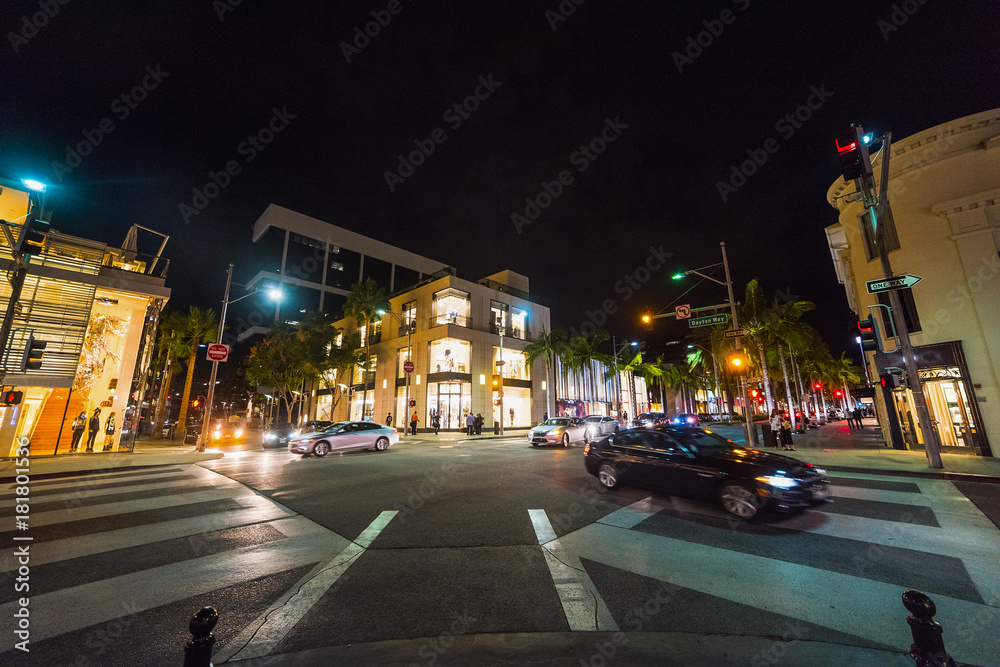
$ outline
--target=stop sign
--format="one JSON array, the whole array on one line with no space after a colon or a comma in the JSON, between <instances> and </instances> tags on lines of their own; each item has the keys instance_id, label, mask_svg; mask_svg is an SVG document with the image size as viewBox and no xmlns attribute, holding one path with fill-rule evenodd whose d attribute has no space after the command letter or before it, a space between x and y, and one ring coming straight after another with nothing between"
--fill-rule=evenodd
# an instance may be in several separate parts
<instances>
[{"instance_id":1,"label":"stop sign","mask_svg":"<svg viewBox=\"0 0 1000 667\"><path fill-rule=\"evenodd\" d=\"M220 344L210 344L207 348L207 359L211 361L226 362L228 358L230 348L228 345Z\"/></svg>"},{"instance_id":2,"label":"stop sign","mask_svg":"<svg viewBox=\"0 0 1000 667\"><path fill-rule=\"evenodd\" d=\"M413 372L415 367L413 362L409 360L404 362L403 367L404 372L409 373Z\"/></svg>"}]
</instances>

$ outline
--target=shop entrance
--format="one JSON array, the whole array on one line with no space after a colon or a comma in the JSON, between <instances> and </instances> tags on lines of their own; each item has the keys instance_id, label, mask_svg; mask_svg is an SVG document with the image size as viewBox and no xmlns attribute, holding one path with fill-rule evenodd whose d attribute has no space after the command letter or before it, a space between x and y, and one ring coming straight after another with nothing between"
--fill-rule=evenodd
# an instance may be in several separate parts
<instances>
[{"instance_id":1,"label":"shop entrance","mask_svg":"<svg viewBox=\"0 0 1000 667\"><path fill-rule=\"evenodd\" d=\"M937 379L925 381L924 388L929 409L941 442L942 447L956 447L965 449L975 446L977 433L973 420L968 408L969 402L962 379Z\"/></svg>"},{"instance_id":2,"label":"shop entrance","mask_svg":"<svg viewBox=\"0 0 1000 667\"><path fill-rule=\"evenodd\" d=\"M443 382L429 387L429 410L436 410L440 418L440 425L442 429L465 429L465 419L471 409L471 385L458 382ZM428 423L431 417L428 413Z\"/></svg>"}]
</instances>

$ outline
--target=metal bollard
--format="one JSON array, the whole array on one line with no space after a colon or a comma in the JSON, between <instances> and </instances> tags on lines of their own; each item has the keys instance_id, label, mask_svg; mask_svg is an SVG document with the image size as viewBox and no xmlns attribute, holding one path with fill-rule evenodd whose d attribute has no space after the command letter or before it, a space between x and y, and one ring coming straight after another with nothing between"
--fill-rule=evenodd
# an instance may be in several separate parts
<instances>
[{"instance_id":1,"label":"metal bollard","mask_svg":"<svg viewBox=\"0 0 1000 667\"><path fill-rule=\"evenodd\" d=\"M189 623L189 629L193 639L185 644L185 650L184 667L212 667L212 651L216 640L212 631L217 624L219 615L215 608L206 606L193 615Z\"/></svg>"},{"instance_id":2,"label":"metal bollard","mask_svg":"<svg viewBox=\"0 0 1000 667\"><path fill-rule=\"evenodd\" d=\"M917 667L955 667L955 663L952 657L946 652L943 641L943 628L932 619L936 613L936 607L932 600L924 594L913 590L907 590L902 595L902 602L911 615L906 618L912 633L913 643L910 648L910 657L914 659Z\"/></svg>"}]
</instances>

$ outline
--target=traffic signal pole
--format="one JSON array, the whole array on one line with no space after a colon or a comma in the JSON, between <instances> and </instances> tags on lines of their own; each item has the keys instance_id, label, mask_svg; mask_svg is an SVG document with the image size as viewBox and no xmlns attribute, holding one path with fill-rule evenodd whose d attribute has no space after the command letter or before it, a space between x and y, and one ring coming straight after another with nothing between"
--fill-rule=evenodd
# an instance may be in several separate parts
<instances>
[{"instance_id":1,"label":"traffic signal pole","mask_svg":"<svg viewBox=\"0 0 1000 667\"><path fill-rule=\"evenodd\" d=\"M943 468L938 437L932 422L923 391L898 291L892 288L889 292L893 320L899 340L899 345L907 373L908 380L929 464L933 468ZM876 201L874 189L875 185L873 175L868 175L855 179L856 188L861 192L864 204L869 213L871 223L875 226L876 247L879 255L884 278L888 279L894 276L885 246L884 225L880 223L884 215L887 202L887 192L891 139L891 133L887 132L883 138L880 190ZM887 404L887 411L892 407Z\"/></svg>"}]
</instances>

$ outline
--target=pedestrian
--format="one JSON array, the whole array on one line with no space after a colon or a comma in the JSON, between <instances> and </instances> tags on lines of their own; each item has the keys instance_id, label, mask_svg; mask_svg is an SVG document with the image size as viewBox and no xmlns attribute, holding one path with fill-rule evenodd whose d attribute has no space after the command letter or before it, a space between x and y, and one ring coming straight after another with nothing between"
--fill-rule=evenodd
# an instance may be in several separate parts
<instances>
[{"instance_id":1,"label":"pedestrian","mask_svg":"<svg viewBox=\"0 0 1000 667\"><path fill-rule=\"evenodd\" d=\"M779 434L780 441L784 450L794 451L795 449L792 438L792 425L790 419L786 416L781 419Z\"/></svg>"},{"instance_id":2,"label":"pedestrian","mask_svg":"<svg viewBox=\"0 0 1000 667\"><path fill-rule=\"evenodd\" d=\"M548 421L548 415L547 410L543 415L543 422Z\"/></svg>"},{"instance_id":3,"label":"pedestrian","mask_svg":"<svg viewBox=\"0 0 1000 667\"><path fill-rule=\"evenodd\" d=\"M802 415L802 432L804 433L810 426L810 421L807 410L803 410Z\"/></svg>"},{"instance_id":4,"label":"pedestrian","mask_svg":"<svg viewBox=\"0 0 1000 667\"><path fill-rule=\"evenodd\" d=\"M857 428L862 429L864 428L862 420L862 412L860 408L856 408L853 414L854 420L857 425Z\"/></svg>"},{"instance_id":5,"label":"pedestrian","mask_svg":"<svg viewBox=\"0 0 1000 667\"><path fill-rule=\"evenodd\" d=\"M110 451L112 447L116 426L115 421L115 412L112 412L108 417L105 424L105 437L103 449L102 451Z\"/></svg>"},{"instance_id":6,"label":"pedestrian","mask_svg":"<svg viewBox=\"0 0 1000 667\"><path fill-rule=\"evenodd\" d=\"M474 424L475 430L475 435L481 435L484 422L484 419L481 413L477 413Z\"/></svg>"},{"instance_id":7,"label":"pedestrian","mask_svg":"<svg viewBox=\"0 0 1000 667\"><path fill-rule=\"evenodd\" d=\"M419 421L418 415L416 411L414 411L410 419L411 434L416 436L417 432L417 425Z\"/></svg>"},{"instance_id":8,"label":"pedestrian","mask_svg":"<svg viewBox=\"0 0 1000 667\"><path fill-rule=\"evenodd\" d=\"M432 425L434 429L434 434L437 435L439 431L441 423L440 417L439 413L435 412L432 416Z\"/></svg>"},{"instance_id":9,"label":"pedestrian","mask_svg":"<svg viewBox=\"0 0 1000 667\"><path fill-rule=\"evenodd\" d=\"M780 433L782 421L781 412L777 409L773 409L770 421L770 426L772 434L769 444L777 448L778 444L778 434Z\"/></svg>"},{"instance_id":10,"label":"pedestrian","mask_svg":"<svg viewBox=\"0 0 1000 667\"><path fill-rule=\"evenodd\" d=\"M78 417L75 418L72 425L72 440L70 452L76 452L78 448L87 424L86 412L81 412Z\"/></svg>"},{"instance_id":11,"label":"pedestrian","mask_svg":"<svg viewBox=\"0 0 1000 667\"><path fill-rule=\"evenodd\" d=\"M849 408L845 410L845 418L847 422L849 430L854 428L854 412Z\"/></svg>"},{"instance_id":12,"label":"pedestrian","mask_svg":"<svg viewBox=\"0 0 1000 667\"><path fill-rule=\"evenodd\" d=\"M101 429L100 418L100 408L95 408L94 412L89 420L88 427L88 438L86 452L93 452L94 444L98 433Z\"/></svg>"},{"instance_id":13,"label":"pedestrian","mask_svg":"<svg viewBox=\"0 0 1000 667\"><path fill-rule=\"evenodd\" d=\"M469 412L466 418L467 435L470 436L474 435L474 430L475 418L471 411Z\"/></svg>"},{"instance_id":14,"label":"pedestrian","mask_svg":"<svg viewBox=\"0 0 1000 667\"><path fill-rule=\"evenodd\" d=\"M393 418L391 412L387 415L385 423L387 427L391 427L393 422Z\"/></svg>"}]
</instances>

